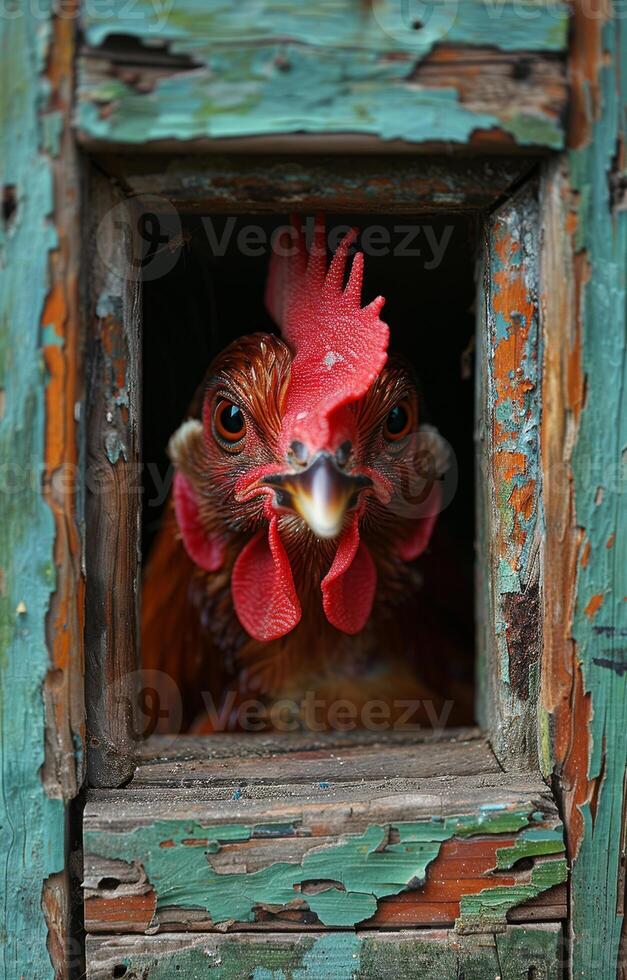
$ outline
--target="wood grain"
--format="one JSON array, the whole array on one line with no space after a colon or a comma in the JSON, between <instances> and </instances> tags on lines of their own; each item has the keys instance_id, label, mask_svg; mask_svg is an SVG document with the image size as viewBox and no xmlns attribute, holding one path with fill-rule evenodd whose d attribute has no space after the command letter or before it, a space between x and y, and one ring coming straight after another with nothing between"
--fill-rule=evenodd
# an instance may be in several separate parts
<instances>
[{"instance_id":1,"label":"wood grain","mask_svg":"<svg viewBox=\"0 0 627 980\"><path fill-rule=\"evenodd\" d=\"M107 21L85 7L82 23L85 44L79 64L77 103L79 136L90 148L114 148L142 144L154 151L168 144L220 146L220 142L244 137L283 138L285 134L357 134L380 143L404 141L418 149L462 147L507 153L518 147L557 148L563 145L564 113L567 93L564 54L567 40L568 8L557 3L546 9L523 2L501 4L497 13L476 0L464 0L452 9L428 2L416 18L402 5L385 2L374 5L322 0L315 12L294 2L240 4L236 21L228 4L179 0L171 17L145 0L136 0L131 16L122 0L114 0L112 17Z\"/></svg>"},{"instance_id":2,"label":"wood grain","mask_svg":"<svg viewBox=\"0 0 627 980\"><path fill-rule=\"evenodd\" d=\"M514 910L527 919L557 919L565 916L564 891L556 887L548 899L544 892L564 881L563 847L556 810L545 785L528 772L517 777L504 775L481 738L473 741L396 747L385 751L375 746L289 752L260 759L224 758L204 763L177 761L165 773L153 762L141 767L125 791L91 791L84 816L86 925L90 932L201 929L313 929L356 922L372 928L456 923L472 930L506 922ZM376 880L393 882L400 873L402 885L372 886L380 902L363 901L354 883L361 880L367 893L371 859L382 864ZM237 884L235 895L256 895L245 915L243 907L222 903L232 884ZM349 874L338 909L327 906L343 873ZM191 884L194 896L169 891L176 880ZM501 897L498 906L482 905L495 887ZM465 913L463 904L473 897L482 911ZM369 855L375 839L380 841L375 859ZM285 875L294 878L294 888L285 889Z\"/></svg>"},{"instance_id":3,"label":"wood grain","mask_svg":"<svg viewBox=\"0 0 627 980\"><path fill-rule=\"evenodd\" d=\"M558 925L508 927L503 933L468 937L441 930L346 934L277 934L228 936L176 934L150 937L89 937L87 943L87 980L104 980L136 974L147 980L164 980L175 975L183 980L206 976L208 971L219 980L246 980L253 975L335 977L341 980L358 977L368 980L394 976L401 980L437 980L463 976L471 980L488 980L491 976L504 980L527 980L532 976L542 980L559 980L563 955L561 930Z\"/></svg>"},{"instance_id":4,"label":"wood grain","mask_svg":"<svg viewBox=\"0 0 627 980\"><path fill-rule=\"evenodd\" d=\"M179 210L195 213L279 213L292 211L311 213L316 211L400 213L467 211L491 207L527 174L537 161L534 155L491 158L419 157L369 155L358 157L348 145L346 154L320 155L311 146L306 154L269 154L260 147L251 153L235 155L182 154L99 154L97 160L102 169L116 178L133 195L158 195Z\"/></svg>"},{"instance_id":5,"label":"wood grain","mask_svg":"<svg viewBox=\"0 0 627 980\"><path fill-rule=\"evenodd\" d=\"M137 622L138 587L140 572L139 537L139 351L140 323L138 277L128 216L121 198L108 179L93 173L90 198L93 217L91 300L92 332L90 339L87 434L86 555L87 579L86 648L86 683L89 783L95 786L118 786L129 780L133 771L135 738L133 716L138 665Z\"/></svg>"},{"instance_id":6,"label":"wood grain","mask_svg":"<svg viewBox=\"0 0 627 980\"><path fill-rule=\"evenodd\" d=\"M583 2L574 7L571 69L573 82L569 142L571 150L562 172L546 174L551 223L546 243L546 317L547 365L555 375L552 404L547 405L545 478L551 487L549 541L554 559L547 622L548 638L544 702L551 711L552 762L563 805L572 874L570 893L571 975L610 979L625 972L625 862L627 727L627 497L625 493L627 362L626 358L627 314L625 271L627 260L627 212L624 207L626 97L623 67L627 58L627 31L617 9L604 3L593 18Z\"/></svg>"},{"instance_id":7,"label":"wood grain","mask_svg":"<svg viewBox=\"0 0 627 980\"><path fill-rule=\"evenodd\" d=\"M53 22L47 7L42 16L30 6L0 16L1 81L0 86L0 483L0 852L2 943L0 973L6 978L65 976L69 894L64 874L66 805L80 785L82 740L80 603L81 599L79 509L73 496L76 439L73 398L80 402L77 373L76 252L78 238L75 204L60 172L67 162L67 181L76 180L75 158L65 160L73 51L72 40Z\"/></svg>"},{"instance_id":8,"label":"wood grain","mask_svg":"<svg viewBox=\"0 0 627 980\"><path fill-rule=\"evenodd\" d=\"M489 217L486 227L483 277L480 281L477 414L476 419L479 491L477 516L481 556L478 564L477 613L479 628L479 685L481 704L480 720L492 734L492 745L503 766L538 765L537 703L542 632L542 564L540 510L540 435L541 379L539 371L538 234L540 223L536 187L532 182Z\"/></svg>"}]
</instances>

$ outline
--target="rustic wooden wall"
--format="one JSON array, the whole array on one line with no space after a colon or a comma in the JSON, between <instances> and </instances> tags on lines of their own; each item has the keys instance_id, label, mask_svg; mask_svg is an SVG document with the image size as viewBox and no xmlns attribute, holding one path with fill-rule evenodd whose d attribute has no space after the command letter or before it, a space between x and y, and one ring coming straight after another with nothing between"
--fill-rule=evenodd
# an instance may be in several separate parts
<instances>
[{"instance_id":1,"label":"rustic wooden wall","mask_svg":"<svg viewBox=\"0 0 627 980\"><path fill-rule=\"evenodd\" d=\"M66 943L70 901L64 850L66 807L83 780L82 637L82 599L80 503L75 484L79 455L77 433L82 412L78 314L79 188L74 140L68 125L73 95L72 73L74 22L70 3L67 18L51 19L52 2L3 7L0 17L0 195L3 201L0 228L0 776L0 853L2 944L0 973L7 978L66 977L70 959L80 966L80 951Z\"/></svg>"},{"instance_id":2,"label":"rustic wooden wall","mask_svg":"<svg viewBox=\"0 0 627 980\"><path fill-rule=\"evenodd\" d=\"M625 191L625 139L627 28L620 10L603 3L593 11L581 3L574 17L571 72L573 83L568 155L547 179L543 299L545 310L545 375L548 379L543 432L546 537L543 701L548 712L546 773L558 776L554 783L563 807L572 868L570 929L573 977L610 977L627 975L627 947L621 946L625 893L625 775L627 756L627 509L625 486L627 471L627 312L626 308L627 218Z\"/></svg>"}]
</instances>

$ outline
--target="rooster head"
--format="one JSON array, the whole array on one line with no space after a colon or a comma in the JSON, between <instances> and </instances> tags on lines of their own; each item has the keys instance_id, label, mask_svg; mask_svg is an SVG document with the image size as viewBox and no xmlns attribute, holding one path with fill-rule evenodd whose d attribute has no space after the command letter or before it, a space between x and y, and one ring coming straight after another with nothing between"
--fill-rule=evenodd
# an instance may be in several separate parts
<instances>
[{"instance_id":1,"label":"rooster head","mask_svg":"<svg viewBox=\"0 0 627 980\"><path fill-rule=\"evenodd\" d=\"M436 431L423 428L418 442L418 394L412 371L400 358L387 358L389 327L381 320L382 296L361 307L363 255L357 252L346 276L349 251L357 231L344 236L327 268L325 225L317 220L309 254L300 224L287 227L272 256L266 296L266 305L281 331L281 338L259 332L237 340L215 359L206 377L201 418L185 422L170 440L170 454L176 468L174 487L175 513L185 548L195 564L209 573L222 569L230 542L242 541L231 570L231 593L239 622L252 637L266 642L292 631L301 619L302 575L296 585L293 566L308 549L315 549L328 564L314 587L321 590L321 610L334 628L356 634L370 618L378 575L367 537L385 541L403 562L419 556L429 541L438 507L436 478L447 466ZM428 459L432 480L420 497L428 506L408 514L407 491L416 472L417 456Z\"/></svg>"}]
</instances>

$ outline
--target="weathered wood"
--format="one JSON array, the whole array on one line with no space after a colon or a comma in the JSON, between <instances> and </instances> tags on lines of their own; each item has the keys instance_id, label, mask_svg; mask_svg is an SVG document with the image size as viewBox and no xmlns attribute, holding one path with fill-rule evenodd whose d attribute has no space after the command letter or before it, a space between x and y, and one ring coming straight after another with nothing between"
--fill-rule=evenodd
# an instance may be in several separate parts
<instances>
[{"instance_id":1,"label":"weathered wood","mask_svg":"<svg viewBox=\"0 0 627 980\"><path fill-rule=\"evenodd\" d=\"M198 153L181 156L144 154L140 155L99 154L99 166L119 180L132 194L159 196L180 210L201 213L244 213L296 211L309 214L316 211L406 213L486 209L491 207L525 176L538 161L532 157L475 158L423 157L412 159L401 156L357 156L349 153L335 156L286 156L262 154L231 156L210 156Z\"/></svg>"},{"instance_id":2,"label":"weathered wood","mask_svg":"<svg viewBox=\"0 0 627 980\"><path fill-rule=\"evenodd\" d=\"M335 977L339 980L378 980L382 977L395 977L399 980L447 980L462 976L469 980L530 980L559 980L563 958L561 930L558 925L508 927L503 933L467 937L440 930L393 932L376 934L338 933L288 935L276 934L236 936L174 934L166 936L87 938L87 980L110 980L117 977L138 975L147 980L166 980L175 975L183 980L206 977L209 971L216 980L247 980L252 976Z\"/></svg>"},{"instance_id":3,"label":"weathered wood","mask_svg":"<svg viewBox=\"0 0 627 980\"><path fill-rule=\"evenodd\" d=\"M549 488L546 543L554 560L547 595L545 680L542 701L552 714L547 764L553 767L562 800L573 872L570 897L571 975L611 979L625 970L620 936L624 928L627 729L627 498L625 494L627 414L625 410L627 313L625 270L627 266L627 214L624 196L627 32L618 8L604 5L593 19L583 3L576 3L572 47L573 107L569 137L571 150L562 171L546 175L549 222L544 251L544 326L547 370L553 375L543 428L545 482Z\"/></svg>"},{"instance_id":4,"label":"weathered wood","mask_svg":"<svg viewBox=\"0 0 627 980\"><path fill-rule=\"evenodd\" d=\"M46 111L52 128L50 146L56 243L49 260L47 297L41 320L43 331L42 346L47 376L45 411L45 468L42 481L45 499L53 514L55 526L55 584L46 619L47 644L52 661L43 688L46 716L45 758L42 773L48 792L68 800L75 798L84 778L85 757L84 660L83 644L84 610L82 470L79 464L79 435L84 413L83 313L80 302L80 259L83 243L80 225L83 170L72 131L72 106L75 52L73 23L58 17L51 24L53 33L47 72L50 89Z\"/></svg>"},{"instance_id":5,"label":"weathered wood","mask_svg":"<svg viewBox=\"0 0 627 980\"><path fill-rule=\"evenodd\" d=\"M502 764L536 766L538 757L537 702L542 631L539 451L540 389L537 275L539 214L534 186L529 187L501 207L488 221L481 291L478 353L477 438L479 466L478 523L481 546L478 572L479 688L481 695L481 720L490 732L492 745Z\"/></svg>"},{"instance_id":6,"label":"weathered wood","mask_svg":"<svg viewBox=\"0 0 627 980\"><path fill-rule=\"evenodd\" d=\"M486 740L478 728L447 728L445 736L431 732L392 730L386 731L383 743L381 733L366 729L290 732L265 732L252 735L248 733L216 733L209 738L205 736L185 735L173 737L169 735L153 735L138 744L136 758L142 765L165 762L202 761L230 758L260 759L279 754L320 750L330 751L336 748L411 745L419 752L438 750L440 746L450 747L457 744L460 754L458 764L468 757L461 747L471 742L471 749L483 750Z\"/></svg>"},{"instance_id":7,"label":"weathered wood","mask_svg":"<svg viewBox=\"0 0 627 980\"><path fill-rule=\"evenodd\" d=\"M122 199L107 179L94 172L90 189L90 202L94 223L92 231L91 302L92 335L90 341L88 388L86 522L87 607L86 612L86 682L89 783L95 786L121 786L133 773L135 736L133 721L138 664L138 621L140 476L139 461L140 323L138 278L140 266L134 247L133 228Z\"/></svg>"},{"instance_id":8,"label":"weathered wood","mask_svg":"<svg viewBox=\"0 0 627 980\"><path fill-rule=\"evenodd\" d=\"M81 574L75 486L76 440L74 412L80 410L77 349L78 331L76 278L77 210L69 185L78 178L73 154L67 156L73 46L71 29L53 19L50 4L4 12L0 20L0 202L0 591L0 852L2 948L0 972L4 978L67 976L68 889L64 869L65 802L75 794L82 778L81 641Z\"/></svg>"},{"instance_id":9,"label":"weathered wood","mask_svg":"<svg viewBox=\"0 0 627 980\"><path fill-rule=\"evenodd\" d=\"M448 774L420 778L419 748L392 750L388 772L381 774L374 749L285 754L283 783L277 777L279 758L250 763L235 759L230 773L228 759L204 769L201 780L191 764L178 763L174 770L179 786L164 786L158 768L148 765L123 792L91 792L84 815L86 923L89 931L144 931L166 929L349 927L358 924L390 927L457 923L458 929L474 931L505 924L513 909L525 903L529 919L565 915L563 892L537 902L543 893L566 880L560 822L545 785L530 773L512 779L487 759L472 774L473 765L447 758ZM468 754L469 744L457 746Z\"/></svg>"},{"instance_id":10,"label":"weathered wood","mask_svg":"<svg viewBox=\"0 0 627 980\"><path fill-rule=\"evenodd\" d=\"M444 739L422 746L418 743L396 746L384 740L367 747L342 743L341 739L334 740L337 747L333 750L286 750L276 737L274 741L274 752L258 755L254 748L255 737L249 738L249 752L243 755L228 754L229 736L217 736L210 738L203 758L201 741L196 759L175 760L166 756L152 762L144 762L136 771L132 786L178 786L184 778L186 786L192 783L215 786L240 784L251 785L332 783L464 776L499 773L501 769L485 738L463 741ZM236 745L246 749L246 739L236 736Z\"/></svg>"},{"instance_id":11,"label":"weathered wood","mask_svg":"<svg viewBox=\"0 0 627 980\"><path fill-rule=\"evenodd\" d=\"M324 0L314 9L292 1L237 4L237 15L229 3L178 0L173 8L159 10L148 0L136 0L131 10L125 0L113 0L111 15L105 18L86 4L81 21L87 45L80 60L77 102L80 138L91 147L146 144L154 148L169 142L208 141L249 136L266 138L287 133L355 133L385 141L400 140L420 146L456 145L488 146L492 152L522 146L558 148L563 145L563 111L566 103L565 64L561 59L567 42L568 8L558 2L548 8L523 0L493 9L475 0L464 0L453 9L434 2L422 3L418 14L392 0L368 4Z\"/></svg>"}]
</instances>

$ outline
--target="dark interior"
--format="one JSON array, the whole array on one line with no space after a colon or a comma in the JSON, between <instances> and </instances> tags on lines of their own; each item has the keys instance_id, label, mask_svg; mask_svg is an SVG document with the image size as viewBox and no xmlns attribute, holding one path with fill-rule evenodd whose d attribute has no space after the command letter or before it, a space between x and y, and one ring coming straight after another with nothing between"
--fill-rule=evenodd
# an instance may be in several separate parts
<instances>
[{"instance_id":1,"label":"dark interior","mask_svg":"<svg viewBox=\"0 0 627 980\"><path fill-rule=\"evenodd\" d=\"M455 668L464 684L472 687L474 652L473 568L474 562L474 396L473 369L476 218L463 215L327 215L327 231L353 224L363 231L370 228L370 254L366 254L363 301L367 302L379 293L387 298L382 315L391 328L391 348L405 353L415 366L423 390L423 421L432 422L449 441L457 458L458 486L451 503L441 514L428 553L419 559L434 620L451 637L461 653ZM142 525L143 555L147 556L160 520L168 474L166 448L169 437L185 417L193 395L213 356L234 338L258 330L276 331L262 301L270 250L262 242L275 228L288 222L288 215L215 215L210 218L182 218L182 247L165 258L166 274L148 276L143 289L143 437L144 483ZM258 239L250 235L248 254L242 254L240 232L251 224L261 229Z\"/></svg>"}]
</instances>

